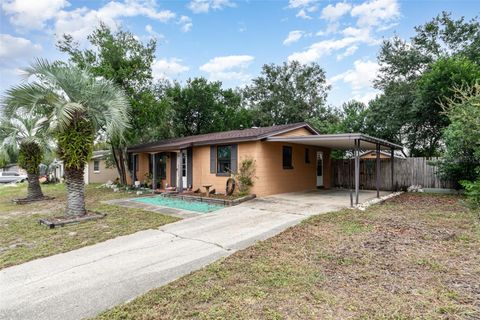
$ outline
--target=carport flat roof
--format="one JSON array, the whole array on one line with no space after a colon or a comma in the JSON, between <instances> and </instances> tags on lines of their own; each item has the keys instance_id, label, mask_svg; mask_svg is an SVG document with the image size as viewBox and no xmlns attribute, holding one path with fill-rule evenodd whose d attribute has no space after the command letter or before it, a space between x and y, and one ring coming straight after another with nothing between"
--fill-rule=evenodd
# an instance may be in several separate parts
<instances>
[{"instance_id":1,"label":"carport flat roof","mask_svg":"<svg viewBox=\"0 0 480 320\"><path fill-rule=\"evenodd\" d=\"M346 150L355 149L355 140L360 140L360 149L365 150L376 150L376 145L379 144L382 150L395 149L402 150L403 146L385 140L358 133L347 133L345 134L334 134L316 135L306 136L284 137L269 137L265 140L273 142L282 142L293 143L337 149Z\"/></svg>"}]
</instances>

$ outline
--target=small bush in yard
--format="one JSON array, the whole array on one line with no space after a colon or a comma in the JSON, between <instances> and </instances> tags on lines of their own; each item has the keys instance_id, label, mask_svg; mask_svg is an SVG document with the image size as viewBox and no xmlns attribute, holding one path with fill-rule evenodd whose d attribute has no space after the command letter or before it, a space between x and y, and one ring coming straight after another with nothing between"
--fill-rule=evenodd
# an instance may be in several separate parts
<instances>
[{"instance_id":1,"label":"small bush in yard","mask_svg":"<svg viewBox=\"0 0 480 320\"><path fill-rule=\"evenodd\" d=\"M246 195L249 193L250 189L254 184L254 179L256 178L255 174L256 170L256 164L254 159L250 158L246 158L241 161L240 166L236 175L235 174L235 178L238 182L239 186L239 195Z\"/></svg>"},{"instance_id":2,"label":"small bush in yard","mask_svg":"<svg viewBox=\"0 0 480 320\"><path fill-rule=\"evenodd\" d=\"M465 193L467 197L467 204L468 202L470 208L475 211L479 219L480 217L480 178L475 181L461 181L462 186L465 188Z\"/></svg>"}]
</instances>

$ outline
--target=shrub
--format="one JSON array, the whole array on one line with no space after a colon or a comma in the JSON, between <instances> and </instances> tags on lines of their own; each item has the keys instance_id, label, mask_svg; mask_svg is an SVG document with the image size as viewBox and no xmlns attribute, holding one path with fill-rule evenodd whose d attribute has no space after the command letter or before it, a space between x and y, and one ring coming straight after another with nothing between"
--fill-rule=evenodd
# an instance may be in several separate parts
<instances>
[{"instance_id":1,"label":"shrub","mask_svg":"<svg viewBox=\"0 0 480 320\"><path fill-rule=\"evenodd\" d=\"M465 188L465 193L467 197L467 202L470 208L476 212L477 212L479 219L480 217L480 178L476 180L472 182L473 181L461 181L462 186Z\"/></svg>"},{"instance_id":2,"label":"shrub","mask_svg":"<svg viewBox=\"0 0 480 320\"><path fill-rule=\"evenodd\" d=\"M466 180L471 181L477 181L480 177L478 168L480 167L480 83L470 87L459 89L455 89L455 99L450 99L444 106L447 115L451 123L443 133L446 149L443 159L439 164L439 172L444 179L452 180L459 183Z\"/></svg>"},{"instance_id":3,"label":"shrub","mask_svg":"<svg viewBox=\"0 0 480 320\"><path fill-rule=\"evenodd\" d=\"M254 184L254 179L256 179L255 173L256 171L256 164L254 159L247 157L242 160L239 168L237 172L234 177L237 181L240 195L245 195L249 193L250 189Z\"/></svg>"}]
</instances>

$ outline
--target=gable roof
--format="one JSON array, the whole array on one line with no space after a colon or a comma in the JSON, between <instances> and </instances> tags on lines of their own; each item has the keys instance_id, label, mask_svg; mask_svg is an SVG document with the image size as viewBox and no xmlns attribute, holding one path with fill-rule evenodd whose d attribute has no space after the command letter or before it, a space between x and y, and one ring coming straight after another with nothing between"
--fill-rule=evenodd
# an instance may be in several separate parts
<instances>
[{"instance_id":1,"label":"gable roof","mask_svg":"<svg viewBox=\"0 0 480 320\"><path fill-rule=\"evenodd\" d=\"M315 135L319 134L315 129L305 122L297 123L283 125L279 125L267 127L256 127L240 130L235 130L211 133L170 139L166 139L150 143L136 145L127 148L127 152L151 152L181 149L193 146L238 142L260 140L272 136L291 131L296 129L305 128Z\"/></svg>"},{"instance_id":2,"label":"gable roof","mask_svg":"<svg viewBox=\"0 0 480 320\"><path fill-rule=\"evenodd\" d=\"M100 160L105 158L110 154L110 150L97 150L93 152L91 160Z\"/></svg>"}]
</instances>

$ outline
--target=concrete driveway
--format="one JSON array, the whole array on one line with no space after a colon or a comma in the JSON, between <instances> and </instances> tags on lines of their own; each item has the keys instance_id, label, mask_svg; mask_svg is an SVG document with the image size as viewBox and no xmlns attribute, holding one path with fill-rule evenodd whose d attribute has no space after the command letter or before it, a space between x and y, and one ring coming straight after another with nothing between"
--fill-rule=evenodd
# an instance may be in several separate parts
<instances>
[{"instance_id":1,"label":"concrete driveway","mask_svg":"<svg viewBox=\"0 0 480 320\"><path fill-rule=\"evenodd\" d=\"M235 207L231 207L166 225L156 230L147 230L109 240L95 245L0 270L0 319L79 319L93 316L104 310L132 299L151 289L161 286L202 267L218 259L276 234L312 215L336 210L349 206L350 200L347 192L333 190L292 193L256 199ZM369 191L361 192L362 202L374 197L376 193Z\"/></svg>"}]
</instances>

